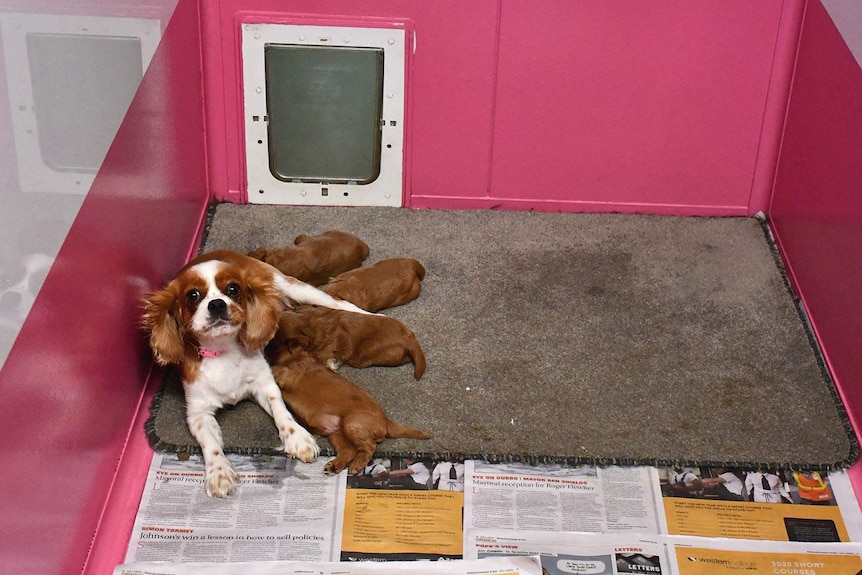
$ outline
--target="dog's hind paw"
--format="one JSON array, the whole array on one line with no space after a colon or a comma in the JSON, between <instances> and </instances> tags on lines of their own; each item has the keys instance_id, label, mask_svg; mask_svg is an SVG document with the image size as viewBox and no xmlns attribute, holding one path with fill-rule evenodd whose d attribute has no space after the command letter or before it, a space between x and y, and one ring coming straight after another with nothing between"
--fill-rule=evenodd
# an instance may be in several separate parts
<instances>
[{"instance_id":1,"label":"dog's hind paw","mask_svg":"<svg viewBox=\"0 0 862 575\"><path fill-rule=\"evenodd\" d=\"M332 476L336 475L341 472L344 468L338 469L336 463L336 459L332 459L326 464L323 469L323 473L328 476Z\"/></svg>"}]
</instances>

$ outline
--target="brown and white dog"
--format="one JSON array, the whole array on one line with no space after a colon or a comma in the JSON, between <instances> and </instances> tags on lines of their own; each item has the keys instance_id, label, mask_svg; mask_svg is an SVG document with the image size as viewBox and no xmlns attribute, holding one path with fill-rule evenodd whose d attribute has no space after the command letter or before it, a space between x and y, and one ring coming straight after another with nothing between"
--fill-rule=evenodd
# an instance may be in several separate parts
<instances>
[{"instance_id":1,"label":"brown and white dog","mask_svg":"<svg viewBox=\"0 0 862 575\"><path fill-rule=\"evenodd\" d=\"M204 254L183 267L165 287L147 296L141 325L149 332L149 341L157 363L164 365L174 364L179 367L186 401L187 423L192 434L200 445L205 463L205 485L207 494L216 497L227 497L238 485L238 477L224 453L221 429L215 417L215 411L249 397L257 401L274 420L285 452L308 463L317 457L319 449L314 437L297 423L287 409L262 350L276 332L280 313L294 302L336 307L345 310L366 313L352 304L335 299L314 287L282 274L267 264L238 253L222 250Z\"/></svg>"},{"instance_id":2,"label":"brown and white dog","mask_svg":"<svg viewBox=\"0 0 862 575\"><path fill-rule=\"evenodd\" d=\"M295 238L294 245L270 248L259 247L247 255L273 265L283 273L315 286L322 285L338 274L359 267L369 254L369 249L366 243L357 237L345 232L331 230L315 236L300 235Z\"/></svg>"},{"instance_id":3,"label":"brown and white dog","mask_svg":"<svg viewBox=\"0 0 862 575\"><path fill-rule=\"evenodd\" d=\"M353 303L369 311L379 311L386 308L405 304L419 296L421 289L421 280L425 277L426 270L419 261L409 258L392 258L382 260L371 266L354 269L342 273L320 288L333 296Z\"/></svg>"},{"instance_id":4,"label":"brown and white dog","mask_svg":"<svg viewBox=\"0 0 862 575\"><path fill-rule=\"evenodd\" d=\"M363 315L320 307L302 306L295 310L282 312L279 321L278 330L268 349L297 345L303 348L334 371L343 363L356 368L375 366L399 366L410 362L414 363L414 378L420 379L426 368L426 359L415 334L396 319L379 315Z\"/></svg>"},{"instance_id":5,"label":"brown and white dog","mask_svg":"<svg viewBox=\"0 0 862 575\"><path fill-rule=\"evenodd\" d=\"M267 354L272 364L273 374L281 390L284 401L289 404L297 419L314 432L327 437L337 456L324 466L324 472L330 475L337 474L347 467L349 473L355 475L364 469L376 451L377 445L386 438L406 437L420 439L431 438L425 432L398 424L390 420L379 405L368 393L341 375L331 371L307 351L298 345L293 344L268 348Z\"/></svg>"}]
</instances>

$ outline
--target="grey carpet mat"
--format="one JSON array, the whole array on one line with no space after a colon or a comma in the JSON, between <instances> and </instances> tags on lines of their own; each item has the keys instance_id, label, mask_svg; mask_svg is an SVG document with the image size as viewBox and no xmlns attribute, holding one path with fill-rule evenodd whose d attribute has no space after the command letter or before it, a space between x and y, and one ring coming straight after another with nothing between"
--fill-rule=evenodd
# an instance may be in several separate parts
<instances>
[{"instance_id":1,"label":"grey carpet mat","mask_svg":"<svg viewBox=\"0 0 862 575\"><path fill-rule=\"evenodd\" d=\"M297 234L339 229L360 236L372 249L365 266L388 257L414 257L428 269L420 297L409 304L384 311L412 328L424 348L429 367L420 382L412 379L412 366L341 370L346 376L369 391L395 421L429 431L432 440L386 439L379 451L388 456L413 454L504 460L666 465L674 462L793 465L839 468L856 460L857 446L845 413L820 361L760 222L753 219L364 208L311 208L221 204L213 210L204 249L230 248L244 253L260 245L288 245ZM152 407L148 430L154 448L180 451L197 449L184 421L182 390L170 377ZM275 427L260 408L248 402L219 414L228 451L266 452L278 444Z\"/></svg>"}]
</instances>

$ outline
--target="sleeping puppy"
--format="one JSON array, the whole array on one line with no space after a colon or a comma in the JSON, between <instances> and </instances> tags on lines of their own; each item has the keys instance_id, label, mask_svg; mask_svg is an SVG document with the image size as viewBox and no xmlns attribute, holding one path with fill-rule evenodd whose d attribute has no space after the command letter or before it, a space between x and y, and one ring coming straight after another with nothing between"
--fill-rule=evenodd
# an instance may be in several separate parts
<instances>
[{"instance_id":1,"label":"sleeping puppy","mask_svg":"<svg viewBox=\"0 0 862 575\"><path fill-rule=\"evenodd\" d=\"M421 263L414 259L406 258L393 258L383 260L371 266L351 270L340 274L321 287L322 290L337 298L349 301L369 311L375 312L386 308L405 304L419 296L421 289L421 281L425 275L425 270Z\"/></svg>"},{"instance_id":2,"label":"sleeping puppy","mask_svg":"<svg viewBox=\"0 0 862 575\"><path fill-rule=\"evenodd\" d=\"M341 231L331 230L316 236L300 235L295 238L293 246L288 246L271 248L259 247L247 255L270 264L286 275L293 277L312 285L317 286L324 284L331 278L343 272L359 267L368 256L369 250L367 244L355 236Z\"/></svg>"},{"instance_id":3,"label":"sleeping puppy","mask_svg":"<svg viewBox=\"0 0 862 575\"><path fill-rule=\"evenodd\" d=\"M343 363L358 368L373 366L399 366L410 362L414 363L414 377L418 380L426 369L425 356L414 334L396 319L377 315L363 315L320 307L302 306L293 311L286 311L281 314L277 333L272 342L275 347L287 345L291 342L302 347L334 371Z\"/></svg>"},{"instance_id":4,"label":"sleeping puppy","mask_svg":"<svg viewBox=\"0 0 862 575\"><path fill-rule=\"evenodd\" d=\"M210 497L226 497L235 490L240 479L224 454L222 431L214 413L227 405L233 405L246 398L252 398L274 419L285 452L305 462L314 461L319 451L316 439L296 422L286 407L262 350L277 332L279 314L291 303L302 303L336 307L366 313L348 302L336 300L314 287L283 275L270 265L235 252L221 250L203 254L183 267L166 286L146 297L141 323L149 333L149 342L155 359L160 365L178 365L185 397L187 426L200 446L205 464L205 489Z\"/></svg>"},{"instance_id":5,"label":"sleeping puppy","mask_svg":"<svg viewBox=\"0 0 862 575\"><path fill-rule=\"evenodd\" d=\"M352 476L361 472L371 460L379 444L386 438L404 437L428 440L429 435L419 430L400 425L388 419L384 411L368 393L341 375L331 371L303 348L294 344L267 347L267 355L283 398L299 421L316 434L326 436L336 453L336 457L325 465L324 474L334 475L346 468Z\"/></svg>"}]
</instances>

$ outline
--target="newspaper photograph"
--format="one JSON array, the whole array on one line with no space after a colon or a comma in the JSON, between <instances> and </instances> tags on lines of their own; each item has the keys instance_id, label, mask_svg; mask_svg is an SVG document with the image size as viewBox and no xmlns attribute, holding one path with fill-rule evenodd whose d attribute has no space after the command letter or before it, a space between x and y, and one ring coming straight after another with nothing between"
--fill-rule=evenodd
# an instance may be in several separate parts
<instances>
[{"instance_id":1,"label":"newspaper photograph","mask_svg":"<svg viewBox=\"0 0 862 575\"><path fill-rule=\"evenodd\" d=\"M519 463L491 464L470 460L465 463L468 475L465 485L464 529L497 528L561 532L629 533L660 533L657 475L654 468L642 467L614 467L600 468L591 466L569 467L558 465L534 466Z\"/></svg>"},{"instance_id":2,"label":"newspaper photograph","mask_svg":"<svg viewBox=\"0 0 862 575\"><path fill-rule=\"evenodd\" d=\"M245 575L543 575L539 558L534 556L500 557L478 561L455 560L434 562L420 561L366 562L347 563L337 562L315 563L311 562L277 561L247 562L225 564L212 562L194 563L143 562L119 566L114 569L113 575L234 575L239 572Z\"/></svg>"},{"instance_id":3,"label":"newspaper photograph","mask_svg":"<svg viewBox=\"0 0 862 575\"><path fill-rule=\"evenodd\" d=\"M343 528L340 559L344 561L371 560L425 560L458 559L462 557L464 490L465 467L462 461L448 462L406 458L378 459L373 460L359 475L348 477L343 509L340 514Z\"/></svg>"},{"instance_id":4,"label":"newspaper photograph","mask_svg":"<svg viewBox=\"0 0 862 575\"><path fill-rule=\"evenodd\" d=\"M225 499L208 498L203 487L204 465L200 456L194 455L181 458L176 454L156 453L150 468L126 557L126 563L155 560L180 562L209 561L238 562L288 559L315 561L334 561L339 557L340 523L335 517L345 490L345 473L330 478L322 473L325 458L309 465L285 456L251 456L227 455L241 479L235 495Z\"/></svg>"}]
</instances>

